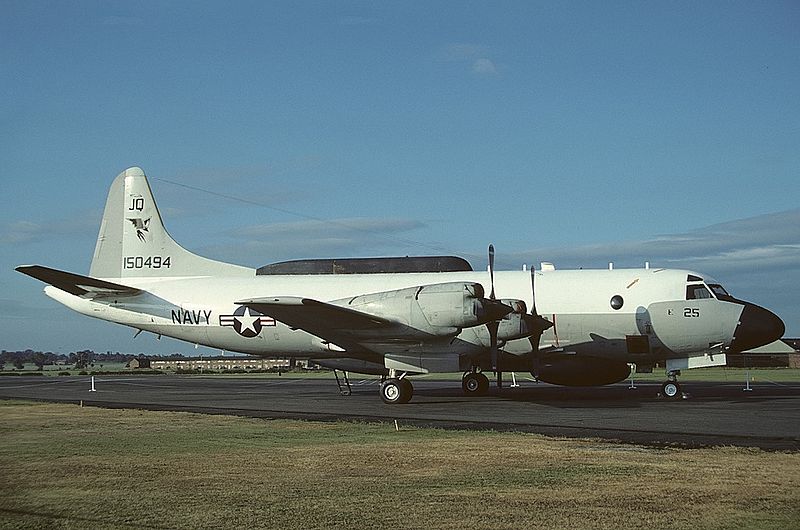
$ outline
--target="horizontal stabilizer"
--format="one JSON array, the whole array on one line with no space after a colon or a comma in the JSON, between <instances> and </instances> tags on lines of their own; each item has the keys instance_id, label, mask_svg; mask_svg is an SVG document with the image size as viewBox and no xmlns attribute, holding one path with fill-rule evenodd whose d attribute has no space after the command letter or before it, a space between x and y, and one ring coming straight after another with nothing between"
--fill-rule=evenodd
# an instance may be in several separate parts
<instances>
[{"instance_id":1,"label":"horizontal stabilizer","mask_svg":"<svg viewBox=\"0 0 800 530\"><path fill-rule=\"evenodd\" d=\"M91 298L97 296L133 296L142 293L140 289L63 271L38 265L16 266L17 271L37 279L76 296L87 297Z\"/></svg>"}]
</instances>

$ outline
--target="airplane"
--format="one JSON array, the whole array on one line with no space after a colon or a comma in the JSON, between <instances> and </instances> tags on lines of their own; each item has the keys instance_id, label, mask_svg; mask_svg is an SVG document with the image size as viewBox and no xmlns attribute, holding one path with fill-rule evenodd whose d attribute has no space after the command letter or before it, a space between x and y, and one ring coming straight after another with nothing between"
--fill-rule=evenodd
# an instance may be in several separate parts
<instances>
[{"instance_id":1,"label":"airplane","mask_svg":"<svg viewBox=\"0 0 800 530\"><path fill-rule=\"evenodd\" d=\"M258 356L307 359L331 369L381 376L380 397L387 404L408 403L414 392L409 376L441 372L461 372L465 395L485 395L491 387L486 372L495 372L497 386L501 388L503 372L527 371L538 381L565 386L600 386L628 379L633 364L644 372L660 362L666 366L666 379L660 390L666 399L683 397L678 377L683 369L725 365L727 356L777 341L785 331L783 320L767 309L733 297L716 280L694 271L658 268L557 270L546 262L537 270L494 271L494 247L489 246L489 267L476 272L465 259L453 256L393 257L281 261L255 269L199 257L178 245L166 231L145 173L134 166L117 175L110 188L88 277L39 265L18 266L15 270L47 283L45 294L81 314L157 334L212 348Z\"/></svg>"}]
</instances>

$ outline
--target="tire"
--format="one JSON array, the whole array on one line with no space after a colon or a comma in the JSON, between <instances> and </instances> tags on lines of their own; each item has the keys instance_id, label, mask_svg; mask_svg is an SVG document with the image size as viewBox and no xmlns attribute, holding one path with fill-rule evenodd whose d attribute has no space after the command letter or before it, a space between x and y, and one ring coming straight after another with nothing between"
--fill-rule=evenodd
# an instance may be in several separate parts
<instances>
[{"instance_id":1,"label":"tire","mask_svg":"<svg viewBox=\"0 0 800 530\"><path fill-rule=\"evenodd\" d=\"M401 389L403 396L401 403L408 403L411 399L413 395L413 387L411 382L408 379L404 378L399 380L401 385Z\"/></svg>"},{"instance_id":2,"label":"tire","mask_svg":"<svg viewBox=\"0 0 800 530\"><path fill-rule=\"evenodd\" d=\"M490 383L488 378L484 373L479 373L478 375L480 386L479 395L485 395L489 393Z\"/></svg>"},{"instance_id":3,"label":"tire","mask_svg":"<svg viewBox=\"0 0 800 530\"><path fill-rule=\"evenodd\" d=\"M470 372L463 377L462 382L462 390L468 395L484 395L488 392L489 384L488 378L483 373Z\"/></svg>"},{"instance_id":4,"label":"tire","mask_svg":"<svg viewBox=\"0 0 800 530\"><path fill-rule=\"evenodd\" d=\"M681 397L681 388L679 382L667 381L662 386L662 395L668 399L677 399Z\"/></svg>"},{"instance_id":5,"label":"tire","mask_svg":"<svg viewBox=\"0 0 800 530\"><path fill-rule=\"evenodd\" d=\"M407 403L411 398L413 392L413 388L410 382L393 378L389 378L381 385L380 392L381 398L385 404L400 404Z\"/></svg>"}]
</instances>

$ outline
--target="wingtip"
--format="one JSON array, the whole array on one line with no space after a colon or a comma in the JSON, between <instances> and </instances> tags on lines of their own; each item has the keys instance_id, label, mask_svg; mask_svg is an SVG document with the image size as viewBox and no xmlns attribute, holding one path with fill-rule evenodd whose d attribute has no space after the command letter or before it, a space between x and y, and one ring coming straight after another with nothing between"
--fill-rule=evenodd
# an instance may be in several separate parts
<instances>
[{"instance_id":1,"label":"wingtip","mask_svg":"<svg viewBox=\"0 0 800 530\"><path fill-rule=\"evenodd\" d=\"M28 274L29 271L34 270L41 267L41 266L33 264L27 264L25 265L19 265L14 268L15 271L25 274Z\"/></svg>"}]
</instances>

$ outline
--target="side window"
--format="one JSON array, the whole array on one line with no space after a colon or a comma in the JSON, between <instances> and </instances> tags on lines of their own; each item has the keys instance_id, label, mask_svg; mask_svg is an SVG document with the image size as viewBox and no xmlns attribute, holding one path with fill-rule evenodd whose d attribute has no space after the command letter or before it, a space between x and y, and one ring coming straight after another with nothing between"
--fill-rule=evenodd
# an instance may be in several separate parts
<instances>
[{"instance_id":1,"label":"side window","mask_svg":"<svg viewBox=\"0 0 800 530\"><path fill-rule=\"evenodd\" d=\"M687 290L686 299L688 300L713 298L710 292L704 285L688 285Z\"/></svg>"}]
</instances>

